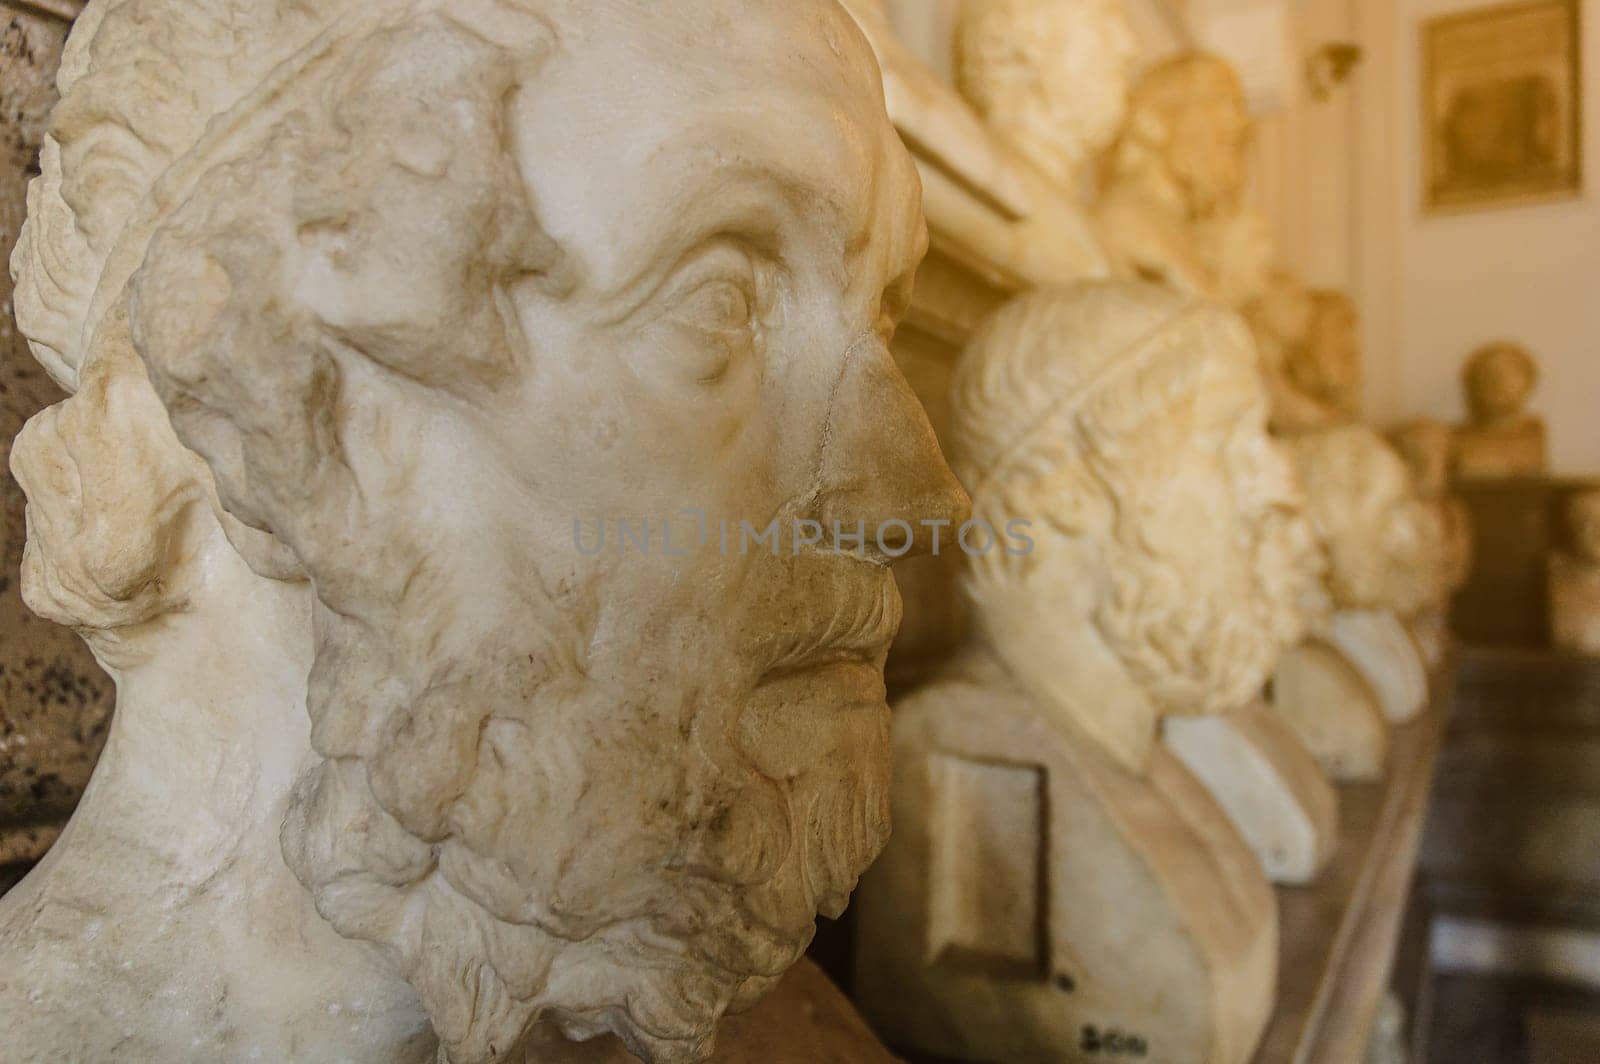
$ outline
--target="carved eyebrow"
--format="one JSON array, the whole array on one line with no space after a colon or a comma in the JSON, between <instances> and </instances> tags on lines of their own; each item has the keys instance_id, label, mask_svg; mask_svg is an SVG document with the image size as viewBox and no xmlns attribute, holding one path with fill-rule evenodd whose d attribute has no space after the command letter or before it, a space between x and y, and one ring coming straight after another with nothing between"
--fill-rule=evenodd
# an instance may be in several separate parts
<instances>
[{"instance_id":1,"label":"carved eyebrow","mask_svg":"<svg viewBox=\"0 0 1600 1064\"><path fill-rule=\"evenodd\" d=\"M631 307L649 298L649 294L699 248L719 239L737 240L769 258L780 259L789 235L801 227L809 227L820 216L827 218L825 224L838 230L854 224L853 212L833 194L815 192L806 174L782 166L779 161L717 160L709 168L694 170L692 177L683 181L677 208L640 236L633 253L640 267L617 287L616 294Z\"/></svg>"},{"instance_id":2,"label":"carved eyebrow","mask_svg":"<svg viewBox=\"0 0 1600 1064\"><path fill-rule=\"evenodd\" d=\"M615 302L615 310L604 316L603 324L616 325L625 322L649 305L690 262L718 243L737 243L765 257L777 259L787 222L772 215L771 199L745 194L742 201L714 194L708 183L696 182L684 205L651 230L646 231L633 241L625 256L633 266L616 284L607 286L606 302Z\"/></svg>"}]
</instances>

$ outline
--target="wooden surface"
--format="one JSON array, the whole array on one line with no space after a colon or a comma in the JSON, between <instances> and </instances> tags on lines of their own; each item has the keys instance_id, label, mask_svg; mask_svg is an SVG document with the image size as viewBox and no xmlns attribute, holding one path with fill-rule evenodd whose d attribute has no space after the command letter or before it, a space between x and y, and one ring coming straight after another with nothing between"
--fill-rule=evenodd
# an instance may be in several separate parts
<instances>
[{"instance_id":1,"label":"wooden surface","mask_svg":"<svg viewBox=\"0 0 1600 1064\"><path fill-rule=\"evenodd\" d=\"M1256 1064L1353 1064L1363 1060L1373 1019L1387 991L1420 845L1452 686L1447 679L1429 712L1417 721L1395 732L1389 776L1383 783L1341 787L1341 833L1338 853L1322 881L1309 888L1279 889L1282 930L1278 1009L1256 1057Z\"/></svg>"},{"instance_id":2,"label":"wooden surface","mask_svg":"<svg viewBox=\"0 0 1600 1064\"><path fill-rule=\"evenodd\" d=\"M1597 486L1595 480L1548 477L1526 477L1458 482L1454 490L1467 506L1475 541L1473 568L1467 583L1456 596L1452 611L1452 629L1464 640L1477 643L1536 648L1547 648L1551 643L1545 563L1551 550L1565 542L1563 510L1572 492Z\"/></svg>"},{"instance_id":3,"label":"wooden surface","mask_svg":"<svg viewBox=\"0 0 1600 1064\"><path fill-rule=\"evenodd\" d=\"M1440 781L1420 865L1431 904L1443 914L1515 926L1577 927L1600 932L1600 661L1553 653L1471 647L1460 652L1458 697L1440 764Z\"/></svg>"}]
</instances>

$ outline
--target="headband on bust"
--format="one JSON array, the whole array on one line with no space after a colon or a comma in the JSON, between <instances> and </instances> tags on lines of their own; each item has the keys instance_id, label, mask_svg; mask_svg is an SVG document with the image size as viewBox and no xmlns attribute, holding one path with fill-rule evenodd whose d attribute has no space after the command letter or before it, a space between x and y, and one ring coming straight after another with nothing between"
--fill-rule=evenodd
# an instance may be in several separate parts
<instances>
[{"instance_id":1,"label":"headband on bust","mask_svg":"<svg viewBox=\"0 0 1600 1064\"><path fill-rule=\"evenodd\" d=\"M494 43L528 50L530 63L544 57L556 33L530 0L178 0L93 0L73 30L61 63L62 98L41 156L41 176L29 187L27 220L13 254L16 314L38 361L63 388L73 392L94 335L142 263L151 238L211 169L274 128L302 98L297 84L314 82L313 74L335 66L372 34L435 13ZM237 40L246 35L253 41L249 54L237 53Z\"/></svg>"}]
</instances>

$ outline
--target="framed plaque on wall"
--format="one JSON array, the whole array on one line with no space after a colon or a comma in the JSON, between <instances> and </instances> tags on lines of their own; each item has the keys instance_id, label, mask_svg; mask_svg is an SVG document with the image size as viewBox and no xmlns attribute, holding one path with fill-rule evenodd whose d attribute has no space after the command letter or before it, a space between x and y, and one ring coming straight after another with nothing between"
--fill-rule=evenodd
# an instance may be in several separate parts
<instances>
[{"instance_id":1,"label":"framed plaque on wall","mask_svg":"<svg viewBox=\"0 0 1600 1064\"><path fill-rule=\"evenodd\" d=\"M1425 206L1432 213L1525 204L1578 196L1583 186L1581 34L1579 0L1529 0L1436 18L1423 25Z\"/></svg>"}]
</instances>

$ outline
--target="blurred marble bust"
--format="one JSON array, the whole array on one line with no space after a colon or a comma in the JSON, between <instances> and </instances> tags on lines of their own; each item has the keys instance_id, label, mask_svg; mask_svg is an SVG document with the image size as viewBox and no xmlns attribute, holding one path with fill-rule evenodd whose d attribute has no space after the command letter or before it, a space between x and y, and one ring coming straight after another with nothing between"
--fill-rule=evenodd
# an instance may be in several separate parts
<instances>
[{"instance_id":1,"label":"blurred marble bust","mask_svg":"<svg viewBox=\"0 0 1600 1064\"><path fill-rule=\"evenodd\" d=\"M1546 426L1543 420L1525 409L1540 377L1537 362L1523 346L1507 342L1495 342L1475 352L1465 365L1462 378L1470 420L1457 431L1455 472L1461 478L1494 478L1543 474L1548 467Z\"/></svg>"},{"instance_id":2,"label":"blurred marble bust","mask_svg":"<svg viewBox=\"0 0 1600 1064\"><path fill-rule=\"evenodd\" d=\"M1048 176L1069 188L1077 188L1079 172L1102 152L1122 125L1137 43L1122 0L968 0L960 6L955 35L956 80L961 92L999 136Z\"/></svg>"},{"instance_id":3,"label":"blurred marble bust","mask_svg":"<svg viewBox=\"0 0 1600 1064\"><path fill-rule=\"evenodd\" d=\"M1357 311L1348 296L1335 290L1307 289L1294 276L1281 272L1274 275L1259 298L1252 303L1247 313L1262 350L1264 369L1273 401L1272 427L1279 433L1306 432L1353 422L1360 416L1362 373Z\"/></svg>"},{"instance_id":4,"label":"blurred marble bust","mask_svg":"<svg viewBox=\"0 0 1600 1064\"><path fill-rule=\"evenodd\" d=\"M1439 512L1419 495L1404 460L1381 436L1365 426L1349 425L1334 429L1288 437L1286 441L1303 484L1313 522L1329 551L1328 586L1336 609L1347 611L1386 611L1405 618L1439 600L1447 572L1439 553L1443 532Z\"/></svg>"},{"instance_id":5,"label":"blurred marble bust","mask_svg":"<svg viewBox=\"0 0 1600 1064\"><path fill-rule=\"evenodd\" d=\"M1315 635L1333 646L1364 679L1385 719L1392 724L1408 724L1427 708L1429 689L1424 650L1407 627L1420 615L1437 609L1448 594L1444 515L1437 504L1419 496L1403 459L1380 435L1365 426L1352 424L1285 437L1307 495L1309 511L1329 558L1327 588L1335 611ZM1324 735L1344 748L1343 754L1330 755L1326 746L1319 760L1342 765L1341 774L1360 762L1363 775L1375 767L1376 747L1366 740L1362 714L1349 705L1337 713L1342 727L1354 727L1343 736ZM1309 737L1313 705L1294 704L1279 698L1303 737ZM1351 753L1356 746L1368 751L1357 759Z\"/></svg>"},{"instance_id":6,"label":"blurred marble bust","mask_svg":"<svg viewBox=\"0 0 1600 1064\"><path fill-rule=\"evenodd\" d=\"M1099 230L1121 276L1166 283L1181 290L1243 305L1251 292L1262 285L1272 257L1268 227L1242 210L1253 124L1239 77L1226 61L1206 53L1186 53L1160 63L1140 77L1131 91L1124 127L1101 161L1101 191L1096 210Z\"/></svg>"},{"instance_id":7,"label":"blurred marble bust","mask_svg":"<svg viewBox=\"0 0 1600 1064\"><path fill-rule=\"evenodd\" d=\"M1439 598L1410 621L1411 630L1429 665L1436 667L1443 662L1453 639L1449 619L1451 599L1470 579L1474 561L1475 540L1470 513L1464 500L1451 493L1452 473L1456 443L1454 430L1443 422L1421 417L1393 428L1387 436L1410 470L1414 486L1424 503L1435 510L1440 531L1440 561L1443 575L1437 589Z\"/></svg>"},{"instance_id":8,"label":"blurred marble bust","mask_svg":"<svg viewBox=\"0 0 1600 1064\"><path fill-rule=\"evenodd\" d=\"M1155 285L1121 283L1023 295L992 317L971 342L952 386L957 474L973 493L975 518L1029 521L1037 547L1025 557L997 552L973 560L966 582L984 646L1004 660L1020 681L1119 765L1139 773L1147 767L1159 716L1216 713L1246 704L1258 693L1279 653L1301 636L1316 574L1314 543L1289 463L1266 433L1266 401L1249 332L1235 315Z\"/></svg>"},{"instance_id":9,"label":"blurred marble bust","mask_svg":"<svg viewBox=\"0 0 1600 1064\"><path fill-rule=\"evenodd\" d=\"M1456 435L1451 427L1435 419L1421 418L1402 424L1389 432L1389 438L1411 472L1413 482L1420 497L1440 509L1444 528L1445 586L1452 592L1462 587L1470 574L1473 550L1473 536L1469 514L1463 501L1450 493L1452 468L1455 460Z\"/></svg>"},{"instance_id":10,"label":"blurred marble bust","mask_svg":"<svg viewBox=\"0 0 1600 1064\"><path fill-rule=\"evenodd\" d=\"M1271 224L1265 214L1251 207L1241 205L1234 209L1202 219L1194 227L1194 236L1201 264L1206 268L1211 296L1228 306L1244 312L1269 289L1277 265L1278 248Z\"/></svg>"},{"instance_id":11,"label":"blurred marble bust","mask_svg":"<svg viewBox=\"0 0 1600 1064\"><path fill-rule=\"evenodd\" d=\"M672 2L95 0L76 27L62 70L62 97L16 256L19 318L41 363L73 396L27 425L13 459L30 501L25 591L34 610L82 632L118 681L119 703L107 752L62 843L0 906L0 1000L10 1056L27 1060L555 1061L597 1037L651 1062L708 1060L723 1014L755 1007L807 948L818 912L837 915L888 835L888 717L881 668L901 612L889 559L924 548L925 520L960 520L965 500L885 346L926 243L915 173L885 114L875 61L852 21L830 0ZM902 521L913 532L891 546L725 550L703 529L706 516L776 525ZM584 551L577 527L626 518L656 521L653 548Z\"/></svg>"},{"instance_id":12,"label":"blurred marble bust","mask_svg":"<svg viewBox=\"0 0 1600 1064\"><path fill-rule=\"evenodd\" d=\"M1555 551L1550 560L1549 583L1552 634L1557 647L1567 652L1589 656L1600 656L1600 488L1575 493L1566 506L1566 548Z\"/></svg>"},{"instance_id":13,"label":"blurred marble bust","mask_svg":"<svg viewBox=\"0 0 1600 1064\"><path fill-rule=\"evenodd\" d=\"M857 984L865 1012L894 1043L944 1059L1066 1063L1080 1058L1083 1029L1124 1030L1167 1059L1245 1064L1272 1010L1277 951L1276 905L1261 862L1220 801L1161 738L1163 718L1209 719L1253 700L1282 650L1301 636L1308 579L1299 555L1314 548L1288 465L1266 433L1266 404L1247 327L1231 312L1155 284L1105 282L1023 293L993 313L968 343L951 384L952 454L979 521L1026 531L1029 547L969 555L966 585L976 622L970 646L895 707L894 838L864 879L858 907Z\"/></svg>"}]
</instances>

